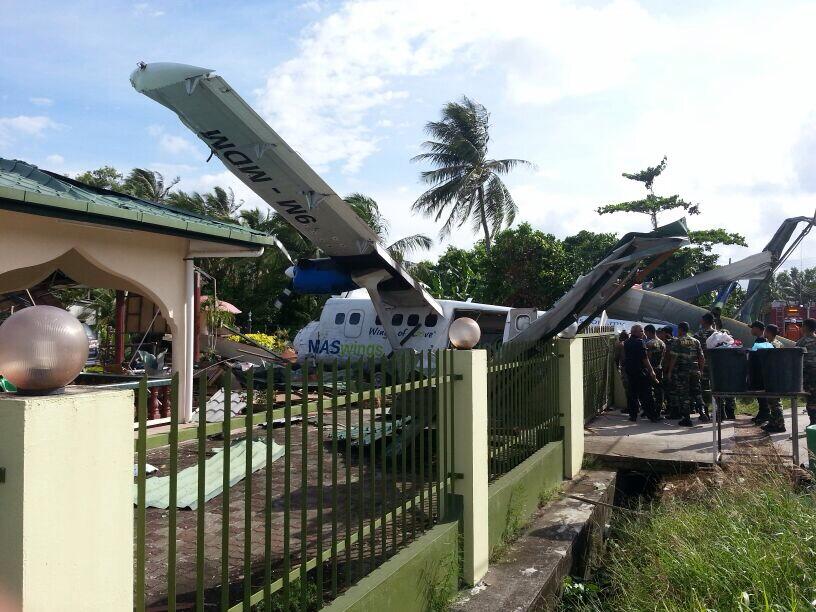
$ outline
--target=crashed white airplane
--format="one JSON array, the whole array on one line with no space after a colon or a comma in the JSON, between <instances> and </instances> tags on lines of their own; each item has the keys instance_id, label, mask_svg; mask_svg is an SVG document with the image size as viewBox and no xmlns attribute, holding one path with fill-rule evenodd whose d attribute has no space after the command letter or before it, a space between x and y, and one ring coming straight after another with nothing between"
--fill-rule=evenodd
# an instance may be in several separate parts
<instances>
[{"instance_id":1,"label":"crashed white airplane","mask_svg":"<svg viewBox=\"0 0 816 612\"><path fill-rule=\"evenodd\" d=\"M172 110L224 165L328 257L297 262L291 272L295 292L343 295L328 301L320 321L311 323L297 336L301 357L371 356L409 349L414 351L448 347L448 328L456 318L469 316L481 326L483 343L533 341L550 338L563 331L587 325L678 248L688 243L686 226L681 220L649 233L627 233L598 265L582 278L547 312L433 298L381 245L376 235L288 144L221 78L208 69L173 63L140 64L129 79L136 90ZM364 289L368 297L362 296L355 289ZM580 315L587 318L578 326Z\"/></svg>"}]
</instances>

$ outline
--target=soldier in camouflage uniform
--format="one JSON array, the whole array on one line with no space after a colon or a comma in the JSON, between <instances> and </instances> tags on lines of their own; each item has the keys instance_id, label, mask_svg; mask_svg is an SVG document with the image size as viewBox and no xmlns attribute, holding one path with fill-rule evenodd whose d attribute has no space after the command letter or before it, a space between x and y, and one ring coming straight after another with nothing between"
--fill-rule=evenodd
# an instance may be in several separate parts
<instances>
[{"instance_id":1,"label":"soldier in camouflage uniform","mask_svg":"<svg viewBox=\"0 0 816 612\"><path fill-rule=\"evenodd\" d=\"M769 433L780 433L786 431L781 400L778 398L767 398L767 402L770 412L768 423L761 428ZM778 327L773 324L767 324L764 330L764 337L772 344L774 348L781 348L784 346L777 337L778 333Z\"/></svg>"},{"instance_id":2,"label":"soldier in camouflage uniform","mask_svg":"<svg viewBox=\"0 0 816 612\"><path fill-rule=\"evenodd\" d=\"M676 340L673 335L673 329L669 326L665 326L659 330L660 338L664 343L666 347L663 361L662 376L664 395L666 405L665 407L668 418L673 419L681 419L679 407L677 400L677 391L674 382L667 377L670 353L672 345Z\"/></svg>"},{"instance_id":3,"label":"soldier in camouflage uniform","mask_svg":"<svg viewBox=\"0 0 816 612\"><path fill-rule=\"evenodd\" d=\"M716 330L715 325L715 317L713 313L705 313L701 318L700 323L701 327L695 335L695 337L700 343L707 358L707 340ZM710 366L706 358L706 365L703 371L701 380L702 398L703 403L707 412L710 408L712 401L712 397L710 373ZM723 410L718 416L727 420L731 420L735 419L736 403L734 397L723 398L718 401L718 406Z\"/></svg>"},{"instance_id":4,"label":"soldier in camouflage uniform","mask_svg":"<svg viewBox=\"0 0 816 612\"><path fill-rule=\"evenodd\" d=\"M678 338L672 343L667 374L667 379L674 382L682 418L677 425L688 426L693 425L690 416L692 406L701 394L700 380L705 363L702 348L699 341L692 336L688 335L689 326L688 322L680 322L678 326ZM704 411L700 416L700 422L711 422L703 406Z\"/></svg>"},{"instance_id":5,"label":"soldier in camouflage uniform","mask_svg":"<svg viewBox=\"0 0 816 612\"><path fill-rule=\"evenodd\" d=\"M807 352L804 356L804 370L803 382L804 390L809 393L807 400L807 411L811 425L816 425L816 319L809 318L804 321L802 327L803 335L797 342L796 346L805 348Z\"/></svg>"},{"instance_id":6,"label":"soldier in camouflage uniform","mask_svg":"<svg viewBox=\"0 0 816 612\"><path fill-rule=\"evenodd\" d=\"M663 369L663 364L666 347L663 341L656 336L656 330L654 326L650 324L643 327L646 338L646 347L647 355L658 381L653 384L653 393L655 412L659 417L664 405L663 379L662 375Z\"/></svg>"}]
</instances>

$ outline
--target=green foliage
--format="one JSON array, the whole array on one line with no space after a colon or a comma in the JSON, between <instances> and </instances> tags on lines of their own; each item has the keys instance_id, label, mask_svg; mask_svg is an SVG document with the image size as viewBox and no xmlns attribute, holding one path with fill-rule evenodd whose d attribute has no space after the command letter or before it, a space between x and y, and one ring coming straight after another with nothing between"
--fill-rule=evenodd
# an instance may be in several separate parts
<instances>
[{"instance_id":1,"label":"green foliage","mask_svg":"<svg viewBox=\"0 0 816 612\"><path fill-rule=\"evenodd\" d=\"M489 257L482 240L468 250L451 247L435 262L422 261L411 270L416 278L427 285L433 296L462 300L470 298L478 302L509 305L548 308L569 288L578 276L585 273L600 261L617 240L615 234L599 234L583 231L562 241L549 234L534 229L526 222L516 228L505 230L496 235L493 247Z\"/></svg>"},{"instance_id":2,"label":"green foliage","mask_svg":"<svg viewBox=\"0 0 816 612\"><path fill-rule=\"evenodd\" d=\"M431 187L416 200L412 209L438 221L446 216L439 236L445 238L454 229L470 223L474 232L484 232L484 249L490 253L493 238L501 229L512 224L517 213L517 206L501 177L520 166L533 166L528 161L517 159L496 160L488 158L489 124L490 115L484 106L464 96L459 102L449 102L443 107L441 120L426 123L425 129L432 139L421 143L426 152L413 157L413 161L429 162L435 169L421 172L421 180Z\"/></svg>"},{"instance_id":3,"label":"green foliage","mask_svg":"<svg viewBox=\"0 0 816 612\"><path fill-rule=\"evenodd\" d=\"M491 551L490 558L491 563L501 560L506 554L511 544L517 540L526 522L523 513L523 502L519 487L512 489L508 505L507 512L505 516L505 524L500 541Z\"/></svg>"},{"instance_id":4,"label":"green foliage","mask_svg":"<svg viewBox=\"0 0 816 612\"><path fill-rule=\"evenodd\" d=\"M162 203L166 201L171 189L180 181L179 176L167 182L161 173L139 168L134 168L125 180L122 186L123 191L130 194L143 199L154 202Z\"/></svg>"},{"instance_id":5,"label":"green foliage","mask_svg":"<svg viewBox=\"0 0 816 612\"><path fill-rule=\"evenodd\" d=\"M618 212L633 212L648 215L653 229L658 228L658 217L659 213L680 208L684 209L689 215L699 214L699 206L685 201L679 195L663 196L656 196L653 191L654 180L665 170L668 158L664 157L656 167L649 167L645 170L634 173L622 173L625 178L643 183L648 193L644 199L601 206L596 210L600 215Z\"/></svg>"},{"instance_id":6,"label":"green foliage","mask_svg":"<svg viewBox=\"0 0 816 612\"><path fill-rule=\"evenodd\" d=\"M268 609L263 601L259 602L253 609L257 612L298 612L302 610L306 610L310 612L320 610L320 605L318 599L317 586L313 578L310 574L310 578L304 585L299 579L290 583L288 603L284 598L282 589L272 594L271 600L271 604Z\"/></svg>"},{"instance_id":7,"label":"green foliage","mask_svg":"<svg viewBox=\"0 0 816 612\"><path fill-rule=\"evenodd\" d=\"M501 232L496 237L494 251L484 260L486 301L502 305L522 305L548 308L565 293L575 279L570 274L570 258L565 251L563 243L552 235L534 229L526 222L515 228Z\"/></svg>"},{"instance_id":8,"label":"green foliage","mask_svg":"<svg viewBox=\"0 0 816 612\"><path fill-rule=\"evenodd\" d=\"M722 486L710 485L693 493L663 501L643 515L621 518L615 529L603 567L597 578L600 590L586 584L583 589L568 587L562 606L563 610L619 610L624 612L710 610L807 610L816 596L816 540L813 536L813 526L816 522L816 491L794 491L787 470L761 472L740 471L728 474Z\"/></svg>"},{"instance_id":9,"label":"green foliage","mask_svg":"<svg viewBox=\"0 0 816 612\"><path fill-rule=\"evenodd\" d=\"M484 298L484 249L477 247L467 250L449 246L436 262L424 261L417 263L412 269L412 274L421 282L427 285L431 294L437 297L464 301L470 298L480 301Z\"/></svg>"},{"instance_id":10,"label":"green foliage","mask_svg":"<svg viewBox=\"0 0 816 612\"><path fill-rule=\"evenodd\" d=\"M282 352L290 345L287 331L282 331L274 334L254 333L245 334L245 336L259 345L276 352ZM236 335L231 335L228 339L237 342L245 342L243 337Z\"/></svg>"},{"instance_id":11,"label":"green foliage","mask_svg":"<svg viewBox=\"0 0 816 612\"><path fill-rule=\"evenodd\" d=\"M389 233L389 223L380 210L376 201L372 198L359 193L353 193L344 199L358 215L374 232L378 237L381 243L385 244ZM385 247L397 261L403 261L407 255L416 251L431 249L433 242L431 238L422 234L415 234L401 238Z\"/></svg>"},{"instance_id":12,"label":"green foliage","mask_svg":"<svg viewBox=\"0 0 816 612\"><path fill-rule=\"evenodd\" d=\"M788 270L778 273L771 285L771 298L785 301L790 303L801 304L811 303L816 301L816 268L809 268L801 270L795 267Z\"/></svg>"},{"instance_id":13,"label":"green foliage","mask_svg":"<svg viewBox=\"0 0 816 612\"><path fill-rule=\"evenodd\" d=\"M458 553L452 552L441 561L423 572L423 579L425 583L426 609L430 612L446 612L450 609L456 595L461 562ZM457 546L457 551L461 549L461 546Z\"/></svg>"},{"instance_id":14,"label":"green foliage","mask_svg":"<svg viewBox=\"0 0 816 612\"><path fill-rule=\"evenodd\" d=\"M124 177L119 171L110 166L104 166L97 169L88 171L79 174L74 178L78 181L94 187L118 191L124 191L123 183Z\"/></svg>"}]
</instances>

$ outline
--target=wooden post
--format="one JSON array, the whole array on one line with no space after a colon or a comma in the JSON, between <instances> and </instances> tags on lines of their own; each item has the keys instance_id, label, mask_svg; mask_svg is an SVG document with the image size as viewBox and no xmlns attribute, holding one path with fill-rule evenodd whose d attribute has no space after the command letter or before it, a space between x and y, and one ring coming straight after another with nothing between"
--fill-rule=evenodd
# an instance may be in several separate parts
<instances>
[{"instance_id":1,"label":"wooden post","mask_svg":"<svg viewBox=\"0 0 816 612\"><path fill-rule=\"evenodd\" d=\"M117 366L123 366L125 359L125 337L126 315L126 299L125 292L120 290L116 290L115 297L115 319L114 323L115 327L114 335L115 341L115 351L114 360Z\"/></svg>"}]
</instances>

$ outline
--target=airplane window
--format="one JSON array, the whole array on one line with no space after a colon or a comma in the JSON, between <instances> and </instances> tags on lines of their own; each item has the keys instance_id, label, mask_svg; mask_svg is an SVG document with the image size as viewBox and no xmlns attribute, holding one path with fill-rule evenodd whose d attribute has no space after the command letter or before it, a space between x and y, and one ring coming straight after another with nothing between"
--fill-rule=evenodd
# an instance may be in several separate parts
<instances>
[{"instance_id":1,"label":"airplane window","mask_svg":"<svg viewBox=\"0 0 816 612\"><path fill-rule=\"evenodd\" d=\"M380 326L381 324L381 320L379 316L377 316L375 320L375 325Z\"/></svg>"},{"instance_id":2,"label":"airplane window","mask_svg":"<svg viewBox=\"0 0 816 612\"><path fill-rule=\"evenodd\" d=\"M436 326L438 318L439 317L435 314L430 314L426 316L425 321L425 326L428 327L432 327Z\"/></svg>"},{"instance_id":3,"label":"airplane window","mask_svg":"<svg viewBox=\"0 0 816 612\"><path fill-rule=\"evenodd\" d=\"M403 321L403 316L401 313L397 313L392 316L392 320L391 324L394 326L398 326L402 325Z\"/></svg>"},{"instance_id":4,"label":"airplane window","mask_svg":"<svg viewBox=\"0 0 816 612\"><path fill-rule=\"evenodd\" d=\"M360 313L356 312L354 312L350 314L349 319L349 324L352 325L356 325L360 323L361 317Z\"/></svg>"},{"instance_id":5,"label":"airplane window","mask_svg":"<svg viewBox=\"0 0 816 612\"><path fill-rule=\"evenodd\" d=\"M516 328L519 332L525 329L530 325L530 315L519 315L516 320Z\"/></svg>"},{"instance_id":6,"label":"airplane window","mask_svg":"<svg viewBox=\"0 0 816 612\"><path fill-rule=\"evenodd\" d=\"M417 325L419 321L419 315L417 314L412 314L408 316L407 322L408 326L413 327Z\"/></svg>"},{"instance_id":7,"label":"airplane window","mask_svg":"<svg viewBox=\"0 0 816 612\"><path fill-rule=\"evenodd\" d=\"M335 317L335 324L337 325L341 325L344 323L345 317L345 313L337 313Z\"/></svg>"}]
</instances>

